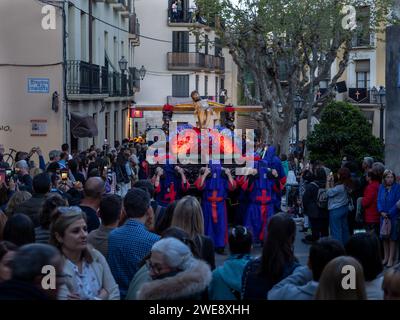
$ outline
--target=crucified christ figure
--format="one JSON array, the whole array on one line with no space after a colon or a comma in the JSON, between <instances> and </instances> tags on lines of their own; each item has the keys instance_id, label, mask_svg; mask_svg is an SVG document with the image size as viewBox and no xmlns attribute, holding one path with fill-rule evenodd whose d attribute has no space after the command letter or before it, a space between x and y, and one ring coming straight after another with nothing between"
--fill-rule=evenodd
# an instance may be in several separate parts
<instances>
[{"instance_id":1,"label":"crucified christ figure","mask_svg":"<svg viewBox=\"0 0 400 320\"><path fill-rule=\"evenodd\" d=\"M197 117L197 124L199 128L200 129L211 128L211 123L213 112L212 106L211 108L206 101L202 101L198 92L194 90L191 94L191 97L193 101L194 107L194 113Z\"/></svg>"}]
</instances>

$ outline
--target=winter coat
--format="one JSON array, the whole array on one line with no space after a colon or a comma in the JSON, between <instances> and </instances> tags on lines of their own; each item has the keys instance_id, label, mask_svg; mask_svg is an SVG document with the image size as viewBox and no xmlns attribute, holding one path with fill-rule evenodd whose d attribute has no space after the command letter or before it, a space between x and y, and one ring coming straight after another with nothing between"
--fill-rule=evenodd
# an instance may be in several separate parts
<instances>
[{"instance_id":1,"label":"winter coat","mask_svg":"<svg viewBox=\"0 0 400 320\"><path fill-rule=\"evenodd\" d=\"M305 191L303 195L302 200L305 215L306 215L310 218L328 218L328 210L318 207L318 192L319 188L325 188L325 183L321 182L314 181L314 182L307 184Z\"/></svg>"},{"instance_id":2,"label":"winter coat","mask_svg":"<svg viewBox=\"0 0 400 320\"><path fill-rule=\"evenodd\" d=\"M241 279L244 269L246 265L251 259L251 255L231 255L224 263L224 264L213 271L212 278L208 291L210 300L240 300L240 295L242 283Z\"/></svg>"},{"instance_id":3,"label":"winter coat","mask_svg":"<svg viewBox=\"0 0 400 320\"><path fill-rule=\"evenodd\" d=\"M380 215L377 208L378 194L380 185L378 181L371 181L367 186L364 191L364 194L362 200L362 206L364 210L364 218L366 223L368 224L379 223L380 221Z\"/></svg>"},{"instance_id":4,"label":"winter coat","mask_svg":"<svg viewBox=\"0 0 400 320\"><path fill-rule=\"evenodd\" d=\"M201 299L202 295L210 283L212 278L212 274L209 266L207 263L197 259L193 259L195 260L191 268L179 272L173 276L154 280L143 285L139 290L137 294L137 300L197 300Z\"/></svg>"}]
</instances>

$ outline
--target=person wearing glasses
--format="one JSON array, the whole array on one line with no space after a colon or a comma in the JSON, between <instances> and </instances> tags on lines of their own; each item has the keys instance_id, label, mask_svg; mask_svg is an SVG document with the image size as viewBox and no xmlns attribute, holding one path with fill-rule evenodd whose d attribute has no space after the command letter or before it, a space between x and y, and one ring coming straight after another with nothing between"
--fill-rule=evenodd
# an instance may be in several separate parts
<instances>
[{"instance_id":1,"label":"person wearing glasses","mask_svg":"<svg viewBox=\"0 0 400 320\"><path fill-rule=\"evenodd\" d=\"M145 283L139 290L137 296L138 300L200 300L204 297L204 293L211 281L212 275L209 265L201 260L194 258L190 248L181 241L174 238L165 238L155 243L151 250L151 257L147 261L147 265L152 281Z\"/></svg>"},{"instance_id":2,"label":"person wearing glasses","mask_svg":"<svg viewBox=\"0 0 400 320\"><path fill-rule=\"evenodd\" d=\"M54 215L50 235L50 243L59 249L63 257L65 262L63 271L65 284L62 285L58 294L58 300L119 300L120 296L118 286L115 281L104 256L98 251L89 246L87 241L88 235L86 219L85 213L78 207L59 207Z\"/></svg>"},{"instance_id":3,"label":"person wearing glasses","mask_svg":"<svg viewBox=\"0 0 400 320\"><path fill-rule=\"evenodd\" d=\"M138 290L146 283L152 281L152 279L150 275L149 264L148 260L152 257L150 252L141 262L141 267L135 274L129 286L128 292L125 299L128 300L136 300ZM162 239L167 238L174 238L180 240L190 248L192 253L195 258L200 258L199 252L198 248L194 242L190 239L190 235L182 229L177 227L171 227L163 231L161 235Z\"/></svg>"},{"instance_id":4,"label":"person wearing glasses","mask_svg":"<svg viewBox=\"0 0 400 320\"><path fill-rule=\"evenodd\" d=\"M242 284L241 280L244 269L247 263L251 260L252 238L251 232L245 227L241 226L237 226L232 229L229 235L228 242L229 243L230 255L228 259L224 263L224 264L213 271L212 280L209 286L208 291L210 300L240 300L240 296Z\"/></svg>"}]
</instances>

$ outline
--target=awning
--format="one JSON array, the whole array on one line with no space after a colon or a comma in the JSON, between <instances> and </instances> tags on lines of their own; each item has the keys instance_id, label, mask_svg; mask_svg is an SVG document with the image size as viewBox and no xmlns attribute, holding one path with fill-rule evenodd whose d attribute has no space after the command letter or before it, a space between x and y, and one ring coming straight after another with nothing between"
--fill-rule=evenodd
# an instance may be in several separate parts
<instances>
[{"instance_id":1,"label":"awning","mask_svg":"<svg viewBox=\"0 0 400 320\"><path fill-rule=\"evenodd\" d=\"M82 115L74 113L71 113L70 126L71 131L72 135L76 138L84 138L86 137L91 138L98 135L98 129L96 124L93 118L87 114L86 115Z\"/></svg>"}]
</instances>

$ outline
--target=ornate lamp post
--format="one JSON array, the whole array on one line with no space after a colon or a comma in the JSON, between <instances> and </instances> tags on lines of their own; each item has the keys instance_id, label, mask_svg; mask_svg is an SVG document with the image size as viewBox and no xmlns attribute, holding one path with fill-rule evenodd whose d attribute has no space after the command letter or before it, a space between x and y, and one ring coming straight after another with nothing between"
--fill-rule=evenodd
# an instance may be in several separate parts
<instances>
[{"instance_id":1,"label":"ornate lamp post","mask_svg":"<svg viewBox=\"0 0 400 320\"><path fill-rule=\"evenodd\" d=\"M380 86L379 92L374 86L371 90L371 94L373 98L373 102L379 104L380 106L380 139L383 143L384 141L384 112L386 104L386 91L384 87Z\"/></svg>"},{"instance_id":2,"label":"ornate lamp post","mask_svg":"<svg viewBox=\"0 0 400 320\"><path fill-rule=\"evenodd\" d=\"M299 129L300 115L302 111L302 108L304 101L300 96L301 95L297 95L294 99L294 103L296 119L296 146L298 146L299 140Z\"/></svg>"}]
</instances>

